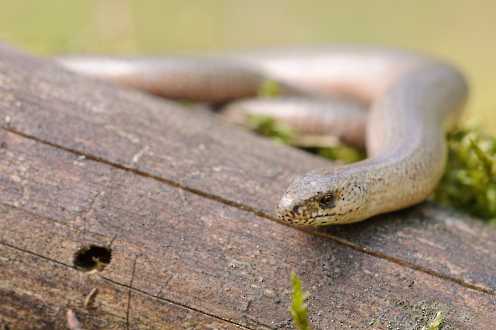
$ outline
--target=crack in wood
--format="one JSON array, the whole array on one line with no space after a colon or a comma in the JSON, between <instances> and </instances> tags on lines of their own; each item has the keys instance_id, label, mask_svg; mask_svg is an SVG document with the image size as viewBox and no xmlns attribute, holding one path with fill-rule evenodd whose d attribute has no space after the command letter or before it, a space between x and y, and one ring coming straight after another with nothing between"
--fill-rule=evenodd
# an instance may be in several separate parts
<instances>
[{"instance_id":1,"label":"crack in wood","mask_svg":"<svg viewBox=\"0 0 496 330\"><path fill-rule=\"evenodd\" d=\"M82 233L83 239L85 235L87 230L87 224L88 218L94 210L94 207L98 201L100 197L104 195L106 193L103 191L98 191L91 199L87 208L80 211L78 215L76 215L76 218L82 220L82 227L83 225L82 231Z\"/></svg>"},{"instance_id":2,"label":"crack in wood","mask_svg":"<svg viewBox=\"0 0 496 330\"><path fill-rule=\"evenodd\" d=\"M138 255L136 255L134 259L129 286L127 298L126 317L126 329L129 330L130 324L129 320L131 301L132 293L131 289L133 286L135 276L137 260L138 260Z\"/></svg>"}]
</instances>

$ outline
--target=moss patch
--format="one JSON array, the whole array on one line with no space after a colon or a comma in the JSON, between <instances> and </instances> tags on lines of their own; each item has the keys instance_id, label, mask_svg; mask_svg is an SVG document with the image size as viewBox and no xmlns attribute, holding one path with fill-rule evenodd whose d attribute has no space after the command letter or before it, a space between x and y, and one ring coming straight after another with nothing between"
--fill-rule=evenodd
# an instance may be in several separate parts
<instances>
[{"instance_id":1,"label":"moss patch","mask_svg":"<svg viewBox=\"0 0 496 330\"><path fill-rule=\"evenodd\" d=\"M442 204L454 207L465 211L494 223L496 218L496 138L490 136L476 129L460 129L448 135L449 156L445 173L434 195L434 199Z\"/></svg>"}]
</instances>

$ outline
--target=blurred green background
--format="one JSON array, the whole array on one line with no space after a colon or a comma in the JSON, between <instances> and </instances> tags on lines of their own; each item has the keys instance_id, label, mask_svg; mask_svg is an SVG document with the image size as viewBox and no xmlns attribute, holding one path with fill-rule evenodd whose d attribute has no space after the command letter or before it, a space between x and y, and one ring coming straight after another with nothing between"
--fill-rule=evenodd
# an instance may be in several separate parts
<instances>
[{"instance_id":1,"label":"blurred green background","mask_svg":"<svg viewBox=\"0 0 496 330\"><path fill-rule=\"evenodd\" d=\"M493 93L496 82L496 1L440 0L394 1L379 0L369 1L351 0L345 1L327 0L307 1L275 0L271 1L207 0L190 1L178 0L149 1L143 0L60 0L0 1L0 40L37 54L85 53L141 54L188 53L227 49L239 49L281 46L338 43L362 43L395 46L420 50L444 57L458 64L468 74L473 90L467 118L469 123L479 125L496 135L496 97Z\"/></svg>"}]
</instances>

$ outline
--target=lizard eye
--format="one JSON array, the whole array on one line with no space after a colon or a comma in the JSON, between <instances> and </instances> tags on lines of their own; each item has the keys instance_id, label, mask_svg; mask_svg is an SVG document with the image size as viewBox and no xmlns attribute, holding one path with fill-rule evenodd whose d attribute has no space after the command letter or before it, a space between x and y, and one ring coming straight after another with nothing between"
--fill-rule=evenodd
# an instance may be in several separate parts
<instances>
[{"instance_id":1,"label":"lizard eye","mask_svg":"<svg viewBox=\"0 0 496 330\"><path fill-rule=\"evenodd\" d=\"M297 205L295 206L294 206L292 210L294 213L298 213L300 208L301 207Z\"/></svg>"},{"instance_id":2,"label":"lizard eye","mask_svg":"<svg viewBox=\"0 0 496 330\"><path fill-rule=\"evenodd\" d=\"M328 194L326 195L325 195L319 200L319 204L320 208L325 209L329 209L335 207L335 201L336 199L334 194Z\"/></svg>"}]
</instances>

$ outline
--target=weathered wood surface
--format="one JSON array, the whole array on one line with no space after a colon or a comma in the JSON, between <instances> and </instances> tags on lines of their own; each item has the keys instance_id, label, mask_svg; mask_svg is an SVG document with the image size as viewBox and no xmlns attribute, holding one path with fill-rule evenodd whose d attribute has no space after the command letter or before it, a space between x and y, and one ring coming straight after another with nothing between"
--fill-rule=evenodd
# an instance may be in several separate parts
<instances>
[{"instance_id":1,"label":"weathered wood surface","mask_svg":"<svg viewBox=\"0 0 496 330\"><path fill-rule=\"evenodd\" d=\"M496 323L496 231L458 213L427 204L360 224L310 232L305 232L273 222L271 212L291 176L318 166L331 166L327 162L267 141L222 123L212 115L199 110L184 109L168 102L73 75L48 62L31 58L3 48L0 58L0 295L0 322L14 328L64 328L66 308L73 308L87 328L164 328L221 329L242 328L257 329L290 327L287 309L289 302L289 273L293 270L299 274L311 296L309 303L313 322L318 329L350 328L401 329L421 328L439 309L445 311L448 329L488 329ZM72 268L72 256L81 245L91 243L107 244L114 238L111 264L102 272L90 276ZM81 303L94 286L100 289L94 309L86 310Z\"/></svg>"}]
</instances>

